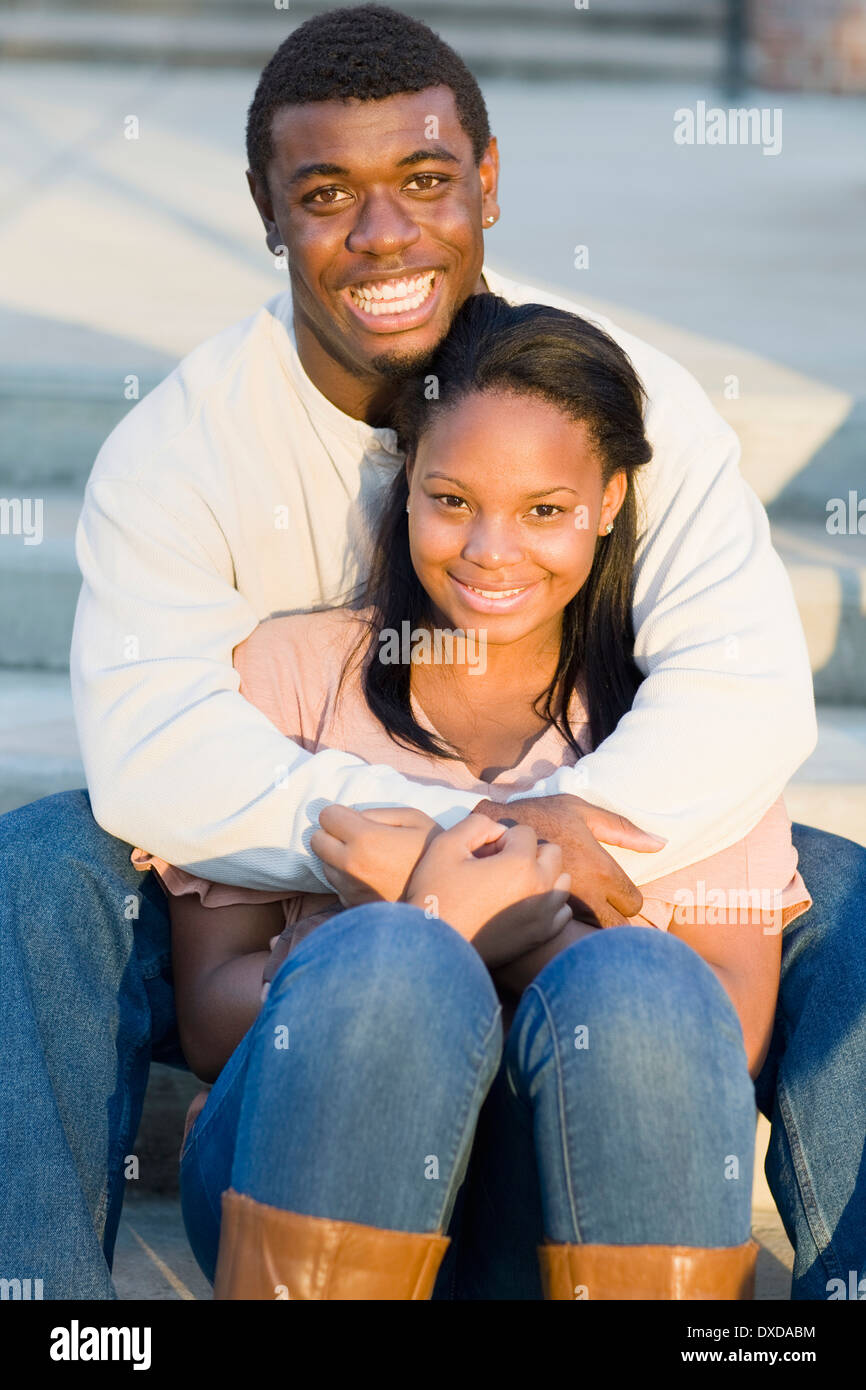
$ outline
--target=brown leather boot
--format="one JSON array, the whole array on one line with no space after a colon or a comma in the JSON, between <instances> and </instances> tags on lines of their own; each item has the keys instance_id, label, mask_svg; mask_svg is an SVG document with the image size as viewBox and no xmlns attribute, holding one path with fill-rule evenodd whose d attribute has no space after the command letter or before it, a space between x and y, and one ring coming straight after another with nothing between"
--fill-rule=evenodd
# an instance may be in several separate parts
<instances>
[{"instance_id":1,"label":"brown leather boot","mask_svg":"<svg viewBox=\"0 0 866 1390\"><path fill-rule=\"evenodd\" d=\"M559 1301L581 1299L610 1301L623 1300L751 1300L754 1296L755 1266L759 1245L752 1239L739 1246L707 1249L683 1246L546 1244L537 1247L545 1299Z\"/></svg>"},{"instance_id":2,"label":"brown leather boot","mask_svg":"<svg viewBox=\"0 0 866 1390\"><path fill-rule=\"evenodd\" d=\"M355 1223L310 1216L279 1209L228 1188L222 1195L222 1222L214 1289L215 1300L276 1300L281 1299L347 1301L388 1300L397 1301L422 1301L430 1298L442 1258L451 1240L446 1236L376 1228Z\"/></svg>"}]
</instances>

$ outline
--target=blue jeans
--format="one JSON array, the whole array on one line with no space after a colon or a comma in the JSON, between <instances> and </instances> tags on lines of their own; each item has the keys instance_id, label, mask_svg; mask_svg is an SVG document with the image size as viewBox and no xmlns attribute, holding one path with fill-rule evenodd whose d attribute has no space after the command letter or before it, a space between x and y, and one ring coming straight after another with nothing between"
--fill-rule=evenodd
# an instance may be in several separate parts
<instances>
[{"instance_id":1,"label":"blue jeans","mask_svg":"<svg viewBox=\"0 0 866 1390\"><path fill-rule=\"evenodd\" d=\"M168 920L164 895L152 872L142 875L129 863L130 848L96 825L85 790L45 797L0 818L0 1278L43 1278L45 1298L114 1298L110 1269L125 1185L124 1162L134 1145L151 1058L183 1067L174 1017ZM866 1122L866 849L845 840L795 825L794 839L815 906L784 933L780 1000L772 1048L755 1090L760 1106L771 1119L773 1132L767 1166L770 1185L795 1249L794 1298L825 1299L828 1280L866 1272L866 1168L862 1152ZM497 1202L495 1167L482 1162L489 1134L497 1133L496 1108L511 1090L501 1063L479 1117L466 1180L460 1189L451 1221L468 1216L454 1249L472 1252L487 1204ZM536 1230L547 1220L541 1169L517 1162L510 1201L542 1212ZM531 1034L530 1013L539 995L530 990L509 1033L506 1056ZM472 1288L475 1271L461 1284L449 1249L452 1287Z\"/></svg>"},{"instance_id":2,"label":"blue jeans","mask_svg":"<svg viewBox=\"0 0 866 1390\"><path fill-rule=\"evenodd\" d=\"M260 1016L229 1060L188 1138L181 1167L182 1202L188 1236L205 1275L214 1279L221 1193L230 1185L260 1201L295 1212L408 1231L451 1232L454 1251L439 1272L436 1297L540 1299L536 1246L540 1241L737 1246L749 1237L755 1118L754 1096L736 1012L714 974L692 949L660 932L625 926L577 943L553 960L524 994L503 1050L500 1002L480 957L453 928L405 905L376 904L345 912L310 935L281 967ZM472 1154L474 1170L464 1203L455 1209ZM486 1111L479 1149L474 1148L481 1107Z\"/></svg>"}]
</instances>

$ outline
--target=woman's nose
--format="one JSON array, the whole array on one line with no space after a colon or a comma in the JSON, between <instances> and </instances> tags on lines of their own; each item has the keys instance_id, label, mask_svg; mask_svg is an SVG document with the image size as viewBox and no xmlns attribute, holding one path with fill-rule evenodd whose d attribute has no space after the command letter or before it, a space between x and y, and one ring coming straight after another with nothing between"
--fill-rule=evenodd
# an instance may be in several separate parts
<instances>
[{"instance_id":1,"label":"woman's nose","mask_svg":"<svg viewBox=\"0 0 866 1390\"><path fill-rule=\"evenodd\" d=\"M364 254L381 256L399 254L415 242L420 237L420 229L402 207L389 196L367 196L361 205L357 219L346 240L347 249L356 254Z\"/></svg>"},{"instance_id":2,"label":"woman's nose","mask_svg":"<svg viewBox=\"0 0 866 1390\"><path fill-rule=\"evenodd\" d=\"M523 548L512 526L506 523L480 519L473 524L464 545L463 556L466 560L485 569L503 569L520 561L523 557Z\"/></svg>"}]
</instances>

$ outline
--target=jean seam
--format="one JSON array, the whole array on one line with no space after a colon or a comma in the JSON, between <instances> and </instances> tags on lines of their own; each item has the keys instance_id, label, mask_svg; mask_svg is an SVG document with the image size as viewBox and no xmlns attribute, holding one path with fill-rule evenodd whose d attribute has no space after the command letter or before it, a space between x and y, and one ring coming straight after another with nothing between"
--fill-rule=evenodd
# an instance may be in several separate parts
<instances>
[{"instance_id":1,"label":"jean seam","mask_svg":"<svg viewBox=\"0 0 866 1390\"><path fill-rule=\"evenodd\" d=\"M193 1138L201 1140L210 1128L212 1122L220 1113L234 1083L234 1077L232 1082L224 1088L214 1106L210 1104L211 1094L191 1127L187 1138L190 1143ZM236 1050L246 1044L251 1032L262 1015L261 1011L254 1023L238 1044ZM236 1054L233 1052L222 1070L226 1069ZM211 1086L211 1092L219 1080L220 1072Z\"/></svg>"},{"instance_id":2,"label":"jean seam","mask_svg":"<svg viewBox=\"0 0 866 1390\"><path fill-rule=\"evenodd\" d=\"M577 1204L573 1188L571 1163L568 1148L568 1129L564 1093L564 1081L561 1063L558 1037L549 1006L541 986L535 981L530 984L529 988L539 998L551 1036L553 1045L552 1051L557 1083L556 1089L559 1118L562 1160L570 1214L575 1234L576 1243L582 1243L580 1223L577 1212Z\"/></svg>"},{"instance_id":3,"label":"jean seam","mask_svg":"<svg viewBox=\"0 0 866 1390\"><path fill-rule=\"evenodd\" d=\"M464 1108L459 1127L461 1136L465 1136L466 1124L466 1117L470 1111L481 1087L483 1078L481 1064L484 1060L489 1042L501 1018L502 1006L498 1004L491 1023L481 1041L477 1053L478 1065L475 1069L475 1081ZM437 1224L440 1231L444 1228L444 1213L449 1203L451 1188L451 1184L443 1199ZM457 1160L460 1150L461 1139L457 1140L450 1163L455 1175L458 1167ZM497 1059L487 1083L488 1090L498 1068L499 1059Z\"/></svg>"},{"instance_id":4,"label":"jean seam","mask_svg":"<svg viewBox=\"0 0 866 1390\"><path fill-rule=\"evenodd\" d=\"M483 1061L489 1041L501 1019L502 1007L500 1002L496 1009L491 1023L481 1042L479 1052L479 1061ZM458 1258L455 1256L449 1280L448 1289L449 1300L453 1301L458 1279ZM476 1079L467 1109L471 1109L471 1104L477 1095L481 1081L481 1072L480 1067L476 1070ZM439 1229L444 1232L444 1213L449 1201L449 1193L445 1195L437 1224ZM501 1055L493 1067L488 1085L488 1089L496 1075L501 1058ZM457 1172L456 1152L452 1171ZM455 1195L455 1203L460 1190L459 1186ZM467 1161L467 1172L464 1176L464 1183L468 1174L468 1159ZM459 1245L460 1230L456 1238ZM463 1127L465 1133L465 1123Z\"/></svg>"},{"instance_id":5,"label":"jean seam","mask_svg":"<svg viewBox=\"0 0 866 1390\"><path fill-rule=\"evenodd\" d=\"M111 1196L112 1180L123 1181L121 1205L121 1210L125 1201L126 1189L126 1180L121 1174L125 1159L126 1138L133 1146L137 1137L137 1133L129 1135L129 1117L131 1110L129 1099L129 1088L133 1067L140 1051L147 1050L149 1059L151 1031L149 1026L126 1051L126 1059L122 1076L122 1092L124 1098L122 1117L125 1122L117 1127L126 1133L120 1133L115 1146L113 1156L114 1162L107 1166L106 1176L99 1203L100 1224L98 1229L104 1232L105 1225L111 1205ZM148 1060L148 1075L150 1065Z\"/></svg>"},{"instance_id":6,"label":"jean seam","mask_svg":"<svg viewBox=\"0 0 866 1390\"><path fill-rule=\"evenodd\" d=\"M192 1180L204 1194L208 1206L216 1224L217 1230L221 1230L221 1200L222 1194L220 1194L220 1206L219 1211L213 1201L209 1184L206 1180L201 1166L199 1149L197 1139L192 1137L192 1132L180 1162L180 1178L182 1183L185 1169L192 1170L191 1175Z\"/></svg>"},{"instance_id":7,"label":"jean seam","mask_svg":"<svg viewBox=\"0 0 866 1390\"><path fill-rule=\"evenodd\" d=\"M803 1210L820 1259L831 1278L842 1277L842 1267L832 1247L832 1237L824 1222L813 1188L805 1154L802 1147L793 1113L788 1099L784 1082L779 1079L776 1091L781 1118L790 1150L792 1166L803 1205Z\"/></svg>"}]
</instances>

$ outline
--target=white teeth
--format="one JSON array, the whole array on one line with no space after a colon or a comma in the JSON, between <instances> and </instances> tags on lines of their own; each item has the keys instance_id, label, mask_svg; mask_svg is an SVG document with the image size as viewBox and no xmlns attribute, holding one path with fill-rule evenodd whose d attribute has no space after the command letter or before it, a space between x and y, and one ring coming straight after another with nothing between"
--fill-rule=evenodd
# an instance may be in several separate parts
<instances>
[{"instance_id":1,"label":"white teeth","mask_svg":"<svg viewBox=\"0 0 866 1390\"><path fill-rule=\"evenodd\" d=\"M487 598L494 599L501 599L513 596L523 591L523 587L505 591L488 591L466 584L465 587L478 594Z\"/></svg>"},{"instance_id":2,"label":"white teeth","mask_svg":"<svg viewBox=\"0 0 866 1390\"><path fill-rule=\"evenodd\" d=\"M385 313L397 314L417 308L424 302L431 292L435 276L435 270L425 274L393 281L373 282L349 288L354 304L368 314L375 316Z\"/></svg>"}]
</instances>

